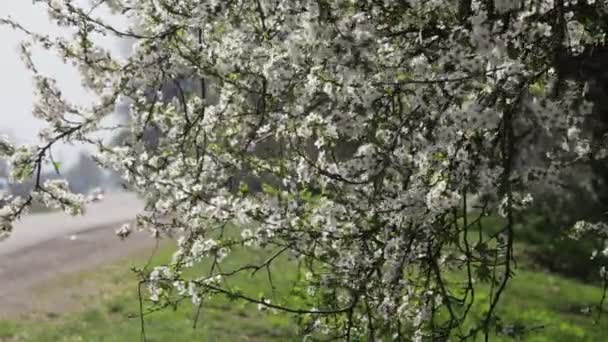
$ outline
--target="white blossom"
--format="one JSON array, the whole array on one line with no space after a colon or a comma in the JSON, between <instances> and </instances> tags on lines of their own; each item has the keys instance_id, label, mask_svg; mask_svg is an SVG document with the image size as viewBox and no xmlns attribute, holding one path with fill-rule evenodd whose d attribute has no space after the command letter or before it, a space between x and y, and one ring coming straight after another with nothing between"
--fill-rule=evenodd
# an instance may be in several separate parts
<instances>
[{"instance_id":1,"label":"white blossom","mask_svg":"<svg viewBox=\"0 0 608 342\"><path fill-rule=\"evenodd\" d=\"M70 40L31 32L9 18L0 21L26 34L20 53L33 78L35 93L33 114L45 122L38 144L17 146L0 137L0 157L10 162L10 182L33 182L32 193L24 198L10 198L0 211L0 231L8 233L34 199L71 214L82 214L87 204L103 196L74 194L65 180L43 180L38 176L52 166L51 147L60 142L96 146L95 158L103 166L120 174L124 183L140 195L147 206L133 228L149 230L155 238L177 237L177 250L165 264L141 274L152 301L168 305L177 297L198 304L208 297L227 295L266 307L270 300L232 288L227 278L257 270L272 275L276 260L294 260L307 267L302 278L302 306L291 311L308 311L315 333L350 333L351 340L382 338L369 333L387 330L387 336L407 330L412 340L431 339L431 324L456 299L471 300L470 292L460 293L452 281L443 293L441 280L475 262L496 272L511 261L504 239L513 238L514 212L526 210L532 203L532 189L555 186L570 166L607 153L588 133L588 87L572 77L564 77L554 51L561 47L565 58L579 59L588 44L598 44L605 32L590 33L576 5L557 19L553 0L491 1L472 0L467 8L459 8L467 1L321 1L113 0L105 2L114 13L124 13L132 22L128 28L117 28L92 15L73 0L53 0L46 3L52 21L71 30ZM83 85L92 95L90 104L80 106L66 100L57 81L39 71L31 50L38 46L52 51L77 68ZM478 221L486 215L504 215L510 226L486 244L500 259L491 264L481 247L451 255L447 250L465 245L462 223L478 214ZM125 142L118 146L96 139L118 104L126 109ZM129 56L118 56L91 39L91 33L129 38L134 43ZM231 257L242 250L269 254L268 259L254 260L232 269ZM573 235L607 231L601 222L576 223ZM133 229L125 223L115 233L125 239ZM287 301L273 297L276 308ZM467 317L453 317L458 327ZM442 326L457 335L457 326ZM476 289L480 288L477 279L469 279Z\"/></svg>"}]
</instances>

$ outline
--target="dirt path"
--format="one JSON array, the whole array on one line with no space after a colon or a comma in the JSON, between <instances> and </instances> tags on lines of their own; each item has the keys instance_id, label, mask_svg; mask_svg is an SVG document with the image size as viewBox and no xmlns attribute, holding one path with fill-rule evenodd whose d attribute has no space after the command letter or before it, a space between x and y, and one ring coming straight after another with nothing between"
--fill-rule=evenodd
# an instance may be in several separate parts
<instances>
[{"instance_id":1,"label":"dirt path","mask_svg":"<svg viewBox=\"0 0 608 342\"><path fill-rule=\"evenodd\" d=\"M92 269L96 267L154 247L156 242L145 233L137 233L128 239L120 241L113 232L120 225L133 219L142 208L142 203L130 194L109 195L104 202L93 205L84 217L74 218L58 213L35 215L26 218L16 226L12 237L0 243L0 317L12 317L37 311L40 304L34 292L45 284L68 274ZM62 298L57 298L55 305L61 306ZM59 291L56 296L68 295ZM71 299L65 298L67 303Z\"/></svg>"}]
</instances>

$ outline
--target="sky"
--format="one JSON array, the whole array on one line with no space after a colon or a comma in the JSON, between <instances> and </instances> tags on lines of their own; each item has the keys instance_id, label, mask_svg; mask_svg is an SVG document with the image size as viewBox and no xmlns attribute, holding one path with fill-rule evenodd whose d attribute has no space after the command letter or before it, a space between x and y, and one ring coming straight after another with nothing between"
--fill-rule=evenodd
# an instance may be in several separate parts
<instances>
[{"instance_id":1,"label":"sky","mask_svg":"<svg viewBox=\"0 0 608 342\"><path fill-rule=\"evenodd\" d=\"M9 27L0 25L0 132L9 135L19 143L37 143L37 130L44 126L44 122L33 117L31 113L33 99L32 76L22 63L18 52L18 45L24 35L13 30ZM66 65L50 52L41 49L35 50L34 59L37 66L43 73L54 76L66 97L71 101L78 104L86 105L90 96L80 85L80 81L77 70L70 65ZM56 36L61 35L67 35L67 31L54 25L49 21L44 4L34 4L30 1L24 0L0 0L2 4L0 8L0 18L10 17L32 31ZM54 157L66 165L72 164L82 147L61 145L54 150ZM112 38L107 38L99 43L118 53L120 48L119 42ZM101 7L96 13L100 16L108 19L112 23L118 25L125 24L118 18L112 17Z\"/></svg>"}]
</instances>

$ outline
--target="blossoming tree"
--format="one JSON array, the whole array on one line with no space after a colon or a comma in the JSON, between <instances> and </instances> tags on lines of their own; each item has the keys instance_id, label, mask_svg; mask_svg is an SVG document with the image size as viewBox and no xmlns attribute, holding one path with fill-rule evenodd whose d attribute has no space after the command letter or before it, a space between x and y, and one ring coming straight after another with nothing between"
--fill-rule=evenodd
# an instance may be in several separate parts
<instances>
[{"instance_id":1,"label":"blossoming tree","mask_svg":"<svg viewBox=\"0 0 608 342\"><path fill-rule=\"evenodd\" d=\"M349 340L389 338L409 340L486 337L499 328L496 309L515 268L513 227L531 199L529 189L535 185L558 186L561 173L576 164L606 158L606 145L585 135L583 124L591 110L586 83L563 70L571 60L605 47L605 26L593 24L608 12L606 2L586 0L386 0L382 1L320 0L101 0L83 7L70 0L43 0L52 21L75 32L72 39L55 38L31 31L8 18L2 22L28 34L21 47L23 59L35 78L37 98L33 114L47 122L39 146L16 146L0 141L0 155L10 160L12 182L34 178L36 186L28 198L7 198L9 204L2 209L0 226L6 234L34 199L76 215L82 212L88 199L72 193L63 181L40 182L41 170L54 167L49 152L58 141L96 145L100 164L117 171L148 203L135 228L151 230L155 236L178 235L178 249L166 265L138 272L157 308L186 298L200 306L211 296L227 296L285 313L302 316L303 332L312 336ZM230 278L238 273L262 271L272 274L274 261L287 255L300 265L307 291L295 307L284 299L269 300L231 287ZM53 79L39 72L31 57L31 46L43 46L79 68L84 86L99 96L86 108L66 101ZM123 146L110 146L94 138L104 119L126 100L129 104L129 137ZM92 35L112 35L136 42L128 59L116 56L94 43ZM269 254L265 262L226 269L221 266L238 249L257 249ZM119 29L94 16L93 9L103 3L133 22L132 28ZM479 291L489 288L487 310L480 321L467 316ZM177 79L195 80L196 84L186 91L176 82L176 97L162 100L162 87ZM252 191L245 180L231 187L240 171L265 180L260 191ZM600 221L577 224L578 232L608 233ZM484 227L484 216L503 215L505 226ZM153 149L141 137L152 127L159 132ZM187 271L204 262L211 265L205 273ZM132 227L122 226L117 233L126 238ZM271 151L262 153L259 146L272 146Z\"/></svg>"}]
</instances>

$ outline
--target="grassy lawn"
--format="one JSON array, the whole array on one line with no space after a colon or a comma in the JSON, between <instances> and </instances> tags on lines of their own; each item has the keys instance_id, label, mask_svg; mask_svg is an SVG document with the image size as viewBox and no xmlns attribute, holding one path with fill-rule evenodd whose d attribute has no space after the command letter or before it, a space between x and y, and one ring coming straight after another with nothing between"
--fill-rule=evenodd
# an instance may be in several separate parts
<instances>
[{"instance_id":1,"label":"grassy lawn","mask_svg":"<svg viewBox=\"0 0 608 342\"><path fill-rule=\"evenodd\" d=\"M65 287L94 287L96 291L90 291L78 298L81 306L66 313L38 314L11 320L0 321L0 341L137 341L141 339L140 320L130 317L138 313L139 304L135 277L129 268L134 265L143 266L147 258L142 255L89 272L73 275L41 288L36 295L42 300L53 295L55 289ZM594 304L599 301L602 292L598 288L544 273L519 270L505 295L503 305L498 312L504 321L512 324L523 323L540 327L525 336L524 341L604 341L608 335L608 315L595 325L593 319L581 313L581 303ZM291 341L302 340L297 335L297 328L290 317L258 311L255 306L218 298L204 304L195 330L193 324L197 308L185 302L175 310L167 309L145 316L147 341ZM253 277L243 275L231 282L230 286L238 286L243 292L253 296L263 292L272 299L265 272L260 272ZM296 275L296 266L286 258L278 260L274 270L277 294L289 292L289 284ZM239 251L232 260L226 259L225 270L240 263L262 261L267 256L250 252ZM487 307L487 300L480 291L477 295L478 302L471 315L480 318ZM166 260L171 253L171 246L164 246L151 261ZM503 341L501 337L493 337L491 341Z\"/></svg>"},{"instance_id":2,"label":"grassy lawn","mask_svg":"<svg viewBox=\"0 0 608 342\"><path fill-rule=\"evenodd\" d=\"M583 314L582 309L586 306L598 305L602 292L600 288L583 284L554 275L541 272L533 272L519 271L508 287L502 299L502 305L497 311L503 322L518 327L534 328L524 335L523 341L606 341L608 337L608 316L604 315L597 321L597 315L589 315ZM487 309L488 303L487 295L480 292L477 297L478 301L472 311L472 316L482 320L482 313ZM511 341L513 340L496 336L491 341ZM608 309L605 305L604 310Z\"/></svg>"},{"instance_id":3,"label":"grassy lawn","mask_svg":"<svg viewBox=\"0 0 608 342\"><path fill-rule=\"evenodd\" d=\"M139 341L141 337L141 327L139 318L135 317L139 312L136 278L130 270L131 266L142 266L147 262L147 257L140 256L114 264L105 266L95 271L74 275L39 289L36 294L42 302L54 294L57 288L96 286L97 291L88 291L80 300L81 306L78 310L68 313L40 313L17 319L0 321L0 341ZM148 341L266 341L271 340L282 341L295 340L296 330L289 318L258 311L256 307L219 298L204 304L199 316L196 329L192 328L197 308L185 301L177 310L167 309L147 315L145 319L145 328ZM238 286L249 293L266 287L265 277L256 276L238 279ZM152 260L156 262L168 259L173 249L168 246L161 249ZM249 255L240 255L236 261L248 260L253 262L261 256ZM277 263L278 272L286 273L282 266L290 266L284 259ZM276 286L286 288L286 279L277 279Z\"/></svg>"}]
</instances>

